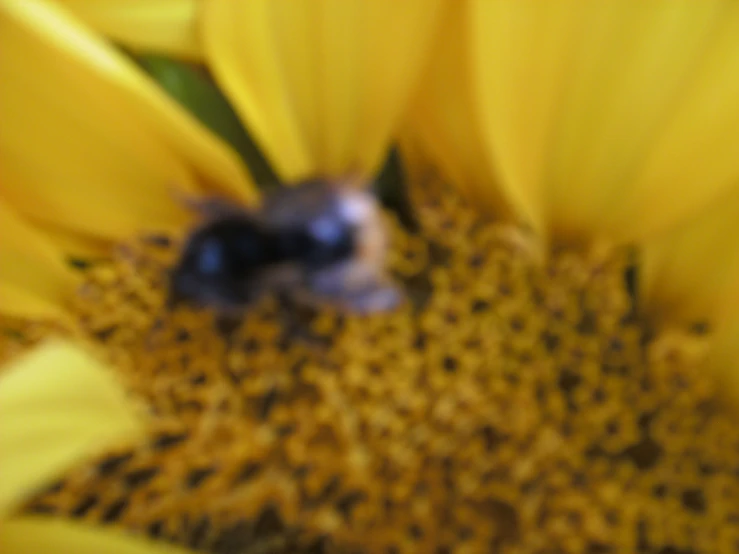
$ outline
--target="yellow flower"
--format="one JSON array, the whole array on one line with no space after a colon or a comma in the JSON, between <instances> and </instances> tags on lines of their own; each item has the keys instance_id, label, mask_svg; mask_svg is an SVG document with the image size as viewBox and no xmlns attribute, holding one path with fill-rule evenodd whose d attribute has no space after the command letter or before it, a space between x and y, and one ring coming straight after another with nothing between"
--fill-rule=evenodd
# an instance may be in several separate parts
<instances>
[{"instance_id":1,"label":"yellow flower","mask_svg":"<svg viewBox=\"0 0 739 554\"><path fill-rule=\"evenodd\" d=\"M0 375L0 463L3 469L0 475L0 540L6 553L58 552L93 553L105 552L125 554L150 553L183 553L179 549L125 536L121 533L94 529L57 518L18 516L14 514L20 503L57 478L66 468L98 451L122 441L133 442L142 435L143 426L135 414L134 408L105 369L87 355L66 344L50 343L2 368Z\"/></svg>"},{"instance_id":2,"label":"yellow flower","mask_svg":"<svg viewBox=\"0 0 739 554\"><path fill-rule=\"evenodd\" d=\"M737 257L730 245L739 206L739 124L739 9L732 0L654 2L565 0L551 4L525 0L409 1L261 1L142 2L6 0L0 3L0 76L7 92L0 96L0 191L8 228L0 243L0 282L9 315L2 323L20 332L2 339L15 349L55 331L46 322L61 322L68 333L104 352L131 394L150 409L145 440L85 459L56 485L24 503L23 513L50 510L92 523L139 531L204 551L320 551L423 552L658 551L731 552L739 539L739 429L725 393L736 394ZM74 19L65 9L137 52L154 49L205 62L282 179L376 173L394 139L400 143L415 227L408 230L387 214L394 246L388 263L407 293L407 302L395 312L364 317L287 310L268 297L227 330L210 311L187 307L167 311L163 286L188 215L169 196L172 185L190 193L221 192L240 202L250 201L248 180L234 153L181 111L129 64ZM101 260L83 272L72 272L61 261L65 252L97 252ZM165 241L140 240L153 230Z\"/></svg>"}]
</instances>

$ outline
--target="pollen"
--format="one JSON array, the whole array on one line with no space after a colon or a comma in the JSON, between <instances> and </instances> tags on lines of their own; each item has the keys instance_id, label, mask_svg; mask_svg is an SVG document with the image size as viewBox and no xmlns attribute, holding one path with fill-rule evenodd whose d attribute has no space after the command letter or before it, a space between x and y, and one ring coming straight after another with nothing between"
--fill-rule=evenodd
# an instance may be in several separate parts
<instances>
[{"instance_id":1,"label":"pollen","mask_svg":"<svg viewBox=\"0 0 739 554\"><path fill-rule=\"evenodd\" d=\"M405 304L390 313L363 316L292 306L268 296L236 322L197 307L166 307L167 274L177 255L179 237L157 237L121 244L111 262L90 268L73 308L85 338L114 366L127 389L148 408L148 436L142 443L122 444L77 467L26 505L27 512L53 513L99 525L110 525L213 553L299 552L464 553L493 552L735 552L739 547L739 427L717 400L714 385L702 366L712 336L706 327L652 329L642 320L625 278L633 262L628 251L589 252L562 249L540 254L536 239L522 227L485 220L444 184L434 182L410 191L419 229L411 233L387 215L393 238L389 266L406 293Z\"/></svg>"}]
</instances>

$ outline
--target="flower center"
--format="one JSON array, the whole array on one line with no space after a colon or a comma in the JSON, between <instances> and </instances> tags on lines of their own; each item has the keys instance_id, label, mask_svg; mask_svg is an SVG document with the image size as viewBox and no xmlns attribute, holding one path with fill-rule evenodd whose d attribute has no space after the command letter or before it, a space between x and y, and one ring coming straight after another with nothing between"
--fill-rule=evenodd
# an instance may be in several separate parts
<instances>
[{"instance_id":1,"label":"flower center","mask_svg":"<svg viewBox=\"0 0 739 554\"><path fill-rule=\"evenodd\" d=\"M659 551L663 548L721 550L739 537L739 430L714 401L712 386L700 365L708 337L701 329L653 332L641 321L626 286L627 256L619 251L603 256L554 251L543 263L523 229L482 219L450 190L433 183L411 192L421 232L412 235L393 222L391 268L407 293L407 303L392 313L357 317L285 306L274 298L265 298L239 321L226 326L214 313L190 307L165 308L167 275L177 252L177 239L123 244L112 263L92 269L74 307L86 335L114 364L130 391L148 409L150 434L145 444L126 444L75 470L26 508L107 523L214 552L352 551L359 546L373 552L488 552L516 546L523 551Z\"/></svg>"}]
</instances>

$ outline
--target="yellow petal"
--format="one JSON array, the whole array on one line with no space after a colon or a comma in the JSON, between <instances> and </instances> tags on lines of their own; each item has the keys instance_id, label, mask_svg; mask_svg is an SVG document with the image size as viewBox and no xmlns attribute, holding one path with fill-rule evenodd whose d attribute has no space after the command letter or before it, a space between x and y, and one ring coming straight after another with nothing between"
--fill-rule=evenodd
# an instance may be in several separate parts
<instances>
[{"instance_id":1,"label":"yellow petal","mask_svg":"<svg viewBox=\"0 0 739 554\"><path fill-rule=\"evenodd\" d=\"M569 0L556 2L472 0L470 18L477 92L488 144L512 201L541 229L552 229L558 236L583 238L601 235L622 240L640 238L659 231L708 205L739 177L739 132L739 102L739 3L729 0L650 2L615 0Z\"/></svg>"},{"instance_id":2,"label":"yellow petal","mask_svg":"<svg viewBox=\"0 0 739 554\"><path fill-rule=\"evenodd\" d=\"M77 232L108 239L125 237L140 229L180 225L188 214L172 199L171 186L190 192L210 188L235 197L246 197L249 190L243 169L233 152L167 97L136 68L109 46L96 38L59 6L35 0L3 0L0 4L0 81L4 84L0 100L0 190L5 199L31 218Z\"/></svg>"},{"instance_id":3,"label":"yellow petal","mask_svg":"<svg viewBox=\"0 0 739 554\"><path fill-rule=\"evenodd\" d=\"M487 159L488 153L483 144L483 136L478 113L473 106L470 48L467 29L467 13L462 2L448 5L442 15L444 23L437 31L429 59L433 61L428 66L409 105L409 115L403 131L412 133L437 164L444 177L473 196L480 207L501 216L509 210L508 205L501 193L492 165Z\"/></svg>"},{"instance_id":4,"label":"yellow petal","mask_svg":"<svg viewBox=\"0 0 739 554\"><path fill-rule=\"evenodd\" d=\"M27 318L34 321L51 321L60 323L66 326L71 322L69 315L62 307L22 287L6 283L0 281L0 311L5 315Z\"/></svg>"},{"instance_id":5,"label":"yellow petal","mask_svg":"<svg viewBox=\"0 0 739 554\"><path fill-rule=\"evenodd\" d=\"M431 179L438 176L436 169L432 164L433 160L429 154L428 150L416 133L405 130L398 139L398 149L402 162L402 166L405 180L412 186L422 186Z\"/></svg>"},{"instance_id":6,"label":"yellow petal","mask_svg":"<svg viewBox=\"0 0 739 554\"><path fill-rule=\"evenodd\" d=\"M64 306L76 283L75 275L70 267L65 263L62 253L13 211L0 198L0 311L6 314L28 317L36 319L64 319L66 315Z\"/></svg>"},{"instance_id":7,"label":"yellow petal","mask_svg":"<svg viewBox=\"0 0 739 554\"><path fill-rule=\"evenodd\" d=\"M76 14L81 20L112 39L136 51L157 52L176 57L198 60L202 58L202 54L195 20L201 0L58 0Z\"/></svg>"},{"instance_id":8,"label":"yellow petal","mask_svg":"<svg viewBox=\"0 0 739 554\"><path fill-rule=\"evenodd\" d=\"M706 365L716 379L719 396L728 408L739 414L739 311L736 311L733 319L720 327L712 338L711 348Z\"/></svg>"},{"instance_id":9,"label":"yellow petal","mask_svg":"<svg viewBox=\"0 0 739 554\"><path fill-rule=\"evenodd\" d=\"M643 282L642 295L649 315L656 321L686 322L707 321L719 325L739 315L739 252L736 247L736 238L739 234L739 185L723 196L708 209L676 228L646 243L643 248Z\"/></svg>"},{"instance_id":10,"label":"yellow petal","mask_svg":"<svg viewBox=\"0 0 739 554\"><path fill-rule=\"evenodd\" d=\"M42 221L34 220L29 220L36 230L46 238L53 246L66 254L71 258L82 259L100 259L110 256L111 247L110 243L100 238L83 233L78 232Z\"/></svg>"},{"instance_id":11,"label":"yellow petal","mask_svg":"<svg viewBox=\"0 0 739 554\"><path fill-rule=\"evenodd\" d=\"M337 175L348 172L372 173L383 160L391 136L423 63L441 6L439 0L352 0L248 1L214 0L203 4L203 39L206 53L217 77L280 175L289 181L317 174Z\"/></svg>"},{"instance_id":12,"label":"yellow petal","mask_svg":"<svg viewBox=\"0 0 739 554\"><path fill-rule=\"evenodd\" d=\"M49 343L6 365L0 373L0 505L0 518L8 513L20 502L72 464L116 441L137 437L143 430L134 413L133 407L115 381L94 359L67 344Z\"/></svg>"},{"instance_id":13,"label":"yellow petal","mask_svg":"<svg viewBox=\"0 0 739 554\"><path fill-rule=\"evenodd\" d=\"M0 541L6 554L36 554L57 552L61 553L88 554L184 554L190 551L167 544L128 535L117 529L85 526L81 524L54 518L35 518L25 517L5 521L0 524Z\"/></svg>"}]
</instances>

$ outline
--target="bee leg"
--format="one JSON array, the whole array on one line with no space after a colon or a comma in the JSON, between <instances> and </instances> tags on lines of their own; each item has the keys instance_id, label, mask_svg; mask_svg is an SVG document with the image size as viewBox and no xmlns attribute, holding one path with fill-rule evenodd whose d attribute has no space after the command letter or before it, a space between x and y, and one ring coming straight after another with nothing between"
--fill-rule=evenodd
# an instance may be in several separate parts
<instances>
[{"instance_id":1,"label":"bee leg","mask_svg":"<svg viewBox=\"0 0 739 554\"><path fill-rule=\"evenodd\" d=\"M346 297L345 302L349 309L361 314L366 314L377 313L391 310L399 305L402 301L403 297L398 287L391 283L382 283L378 282L353 292Z\"/></svg>"},{"instance_id":2,"label":"bee leg","mask_svg":"<svg viewBox=\"0 0 739 554\"><path fill-rule=\"evenodd\" d=\"M218 313L215 317L215 326L219 334L221 334L226 340L230 347L234 335L236 331L240 326L243 321L243 317L232 313Z\"/></svg>"},{"instance_id":3,"label":"bee leg","mask_svg":"<svg viewBox=\"0 0 739 554\"><path fill-rule=\"evenodd\" d=\"M279 304L278 315L284 339L287 343L298 340L304 343L319 346L327 346L327 341L313 333L310 328L310 323L320 305L318 300L305 291L296 287L289 291L278 293L277 297Z\"/></svg>"},{"instance_id":4,"label":"bee leg","mask_svg":"<svg viewBox=\"0 0 739 554\"><path fill-rule=\"evenodd\" d=\"M363 314L375 313L391 310L402 302L403 296L398 286L380 270L369 264L353 262L344 266L327 271L321 271L311 277L310 288L318 297L347 311Z\"/></svg>"},{"instance_id":5,"label":"bee leg","mask_svg":"<svg viewBox=\"0 0 739 554\"><path fill-rule=\"evenodd\" d=\"M179 306L187 301L187 299L177 291L172 285L168 286L167 285L163 308L168 312L172 312Z\"/></svg>"},{"instance_id":6,"label":"bee leg","mask_svg":"<svg viewBox=\"0 0 739 554\"><path fill-rule=\"evenodd\" d=\"M168 235L163 232L161 233L153 233L145 234L140 237L140 240L145 244L160 248L169 248L172 244L172 238Z\"/></svg>"}]
</instances>

